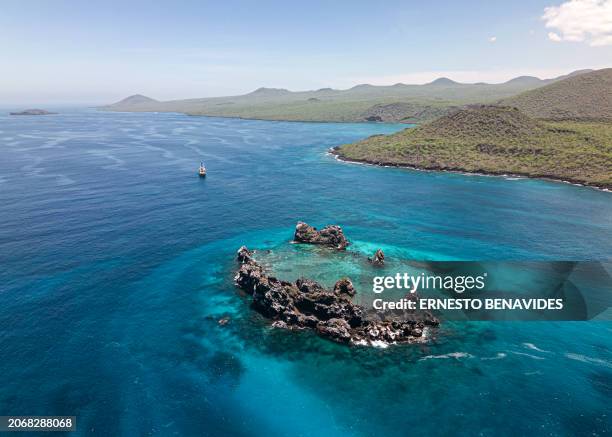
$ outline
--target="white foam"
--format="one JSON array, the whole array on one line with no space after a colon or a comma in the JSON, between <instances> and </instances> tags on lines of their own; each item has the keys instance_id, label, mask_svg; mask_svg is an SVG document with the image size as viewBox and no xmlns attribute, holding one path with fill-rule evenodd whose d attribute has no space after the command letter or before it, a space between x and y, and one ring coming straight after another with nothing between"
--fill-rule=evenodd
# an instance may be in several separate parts
<instances>
[{"instance_id":1,"label":"white foam","mask_svg":"<svg viewBox=\"0 0 612 437\"><path fill-rule=\"evenodd\" d=\"M602 365L606 367L612 368L612 363L603 359L589 357L581 354L567 353L566 352L565 356L570 359L582 362L587 363Z\"/></svg>"},{"instance_id":2,"label":"white foam","mask_svg":"<svg viewBox=\"0 0 612 437\"><path fill-rule=\"evenodd\" d=\"M512 353L516 355L525 356L535 360L545 360L545 358L538 356L526 353L513 351L509 351Z\"/></svg>"},{"instance_id":3,"label":"white foam","mask_svg":"<svg viewBox=\"0 0 612 437\"><path fill-rule=\"evenodd\" d=\"M429 355L422 358L419 361L431 359L449 359L453 358L458 360L462 358L471 358L475 357L471 354L466 352L454 352L452 353L445 354L439 355Z\"/></svg>"},{"instance_id":4,"label":"white foam","mask_svg":"<svg viewBox=\"0 0 612 437\"><path fill-rule=\"evenodd\" d=\"M373 340L375 341L371 341L371 346L379 348L388 348L389 346L389 344L381 340Z\"/></svg>"},{"instance_id":5,"label":"white foam","mask_svg":"<svg viewBox=\"0 0 612 437\"><path fill-rule=\"evenodd\" d=\"M551 353L551 351L544 350L539 348L535 345L532 343L522 343L523 346L529 349L544 353Z\"/></svg>"},{"instance_id":6,"label":"white foam","mask_svg":"<svg viewBox=\"0 0 612 437\"><path fill-rule=\"evenodd\" d=\"M499 360L507 357L507 354L502 352L500 352L495 355L496 356L490 357L482 357L481 360Z\"/></svg>"}]
</instances>

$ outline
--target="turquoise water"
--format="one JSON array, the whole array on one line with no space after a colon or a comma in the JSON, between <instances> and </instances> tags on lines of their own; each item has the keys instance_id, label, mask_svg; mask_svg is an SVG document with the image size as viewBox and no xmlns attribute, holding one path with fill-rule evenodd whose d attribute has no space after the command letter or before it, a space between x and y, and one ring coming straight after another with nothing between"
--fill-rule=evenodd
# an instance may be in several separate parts
<instances>
[{"instance_id":1,"label":"turquoise water","mask_svg":"<svg viewBox=\"0 0 612 437\"><path fill-rule=\"evenodd\" d=\"M234 251L243 244L256 248L283 278L307 274L329 284L346 272L359 276L362 267L354 258L381 246L388 257L420 259L533 259L610 260L612 247L612 194L558 183L378 168L337 162L325 153L329 147L373 134L393 132L405 125L288 123L193 117L176 114L125 114L70 110L59 116L0 118L0 414L76 415L79 435L318 435L604 435L611 433L609 401L612 393L611 322L446 323L433 344L382 349L344 348L306 332L294 333L270 329L232 285ZM324 253L287 244L297 219L319 226L329 223L341 224L354 244L350 253L331 259ZM209 176L203 181L195 173L201 159L209 167ZM230 323L220 327L216 320L229 315Z\"/></svg>"}]
</instances>

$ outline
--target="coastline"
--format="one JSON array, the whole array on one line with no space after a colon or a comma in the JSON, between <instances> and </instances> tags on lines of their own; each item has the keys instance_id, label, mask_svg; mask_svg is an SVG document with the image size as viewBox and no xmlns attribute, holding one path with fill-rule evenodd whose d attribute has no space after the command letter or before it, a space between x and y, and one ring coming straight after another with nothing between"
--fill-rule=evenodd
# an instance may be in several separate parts
<instances>
[{"instance_id":1,"label":"coastline","mask_svg":"<svg viewBox=\"0 0 612 437\"><path fill-rule=\"evenodd\" d=\"M232 115L217 115L195 113L176 111L135 110L131 111L122 109L122 110L109 109L104 107L93 107L98 111L105 112L128 113L173 113L193 117L202 117L221 118L258 121L281 122L308 123L328 123L332 124L337 123L346 123L371 124L397 124L406 125L406 126L419 124L419 121L401 121L395 122L356 120L304 120L275 118L268 118L248 117Z\"/></svg>"},{"instance_id":2,"label":"coastline","mask_svg":"<svg viewBox=\"0 0 612 437\"><path fill-rule=\"evenodd\" d=\"M443 172L469 175L473 175L495 177L510 177L543 180L551 182L570 184L576 186L585 187L608 193L612 192L612 185L598 185L576 180L568 179L560 179L551 175L532 175L524 173L475 171L471 171L459 168L446 168L437 166L427 167L420 167L411 165L368 160L353 158L349 158L341 155L339 151L340 146L336 146L328 149L327 153L335 157L336 160L349 163L385 167L402 168L419 171L434 172Z\"/></svg>"},{"instance_id":3,"label":"coastline","mask_svg":"<svg viewBox=\"0 0 612 437\"><path fill-rule=\"evenodd\" d=\"M469 175L496 177L535 179L558 183L563 183L576 186L590 188L604 192L612 192L612 185L597 185L582 181L570 179L561 179L551 175L532 175L524 173L482 171L472 171L460 168L448 168L435 166L429 167L422 167L405 164L375 161L344 157L339 152L340 146L335 146L328 149L327 153L333 156L338 160L343 162L384 167L402 168L419 171L436 172L444 172ZM339 121L329 120L325 121L307 120L271 119L235 116L198 114L185 112L167 111L122 111L104 108L105 107L96 107L95 110L103 112L132 113L172 113L195 117L221 118L273 122L316 123L348 123L371 124L397 124L414 125L419 124L414 122L400 122L394 123L363 121Z\"/></svg>"}]
</instances>

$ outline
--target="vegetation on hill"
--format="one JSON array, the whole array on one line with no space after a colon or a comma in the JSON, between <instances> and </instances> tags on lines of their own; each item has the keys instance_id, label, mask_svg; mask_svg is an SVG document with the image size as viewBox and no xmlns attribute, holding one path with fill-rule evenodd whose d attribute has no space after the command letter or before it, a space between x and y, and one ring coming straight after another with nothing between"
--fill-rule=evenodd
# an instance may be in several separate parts
<instances>
[{"instance_id":1,"label":"vegetation on hill","mask_svg":"<svg viewBox=\"0 0 612 437\"><path fill-rule=\"evenodd\" d=\"M448 105L428 105L416 103L404 102L397 102L393 103L382 103L373 105L363 112L362 116L365 121L380 122L405 123L415 123L425 120L431 120L439 117L458 109L460 107Z\"/></svg>"},{"instance_id":2,"label":"vegetation on hill","mask_svg":"<svg viewBox=\"0 0 612 437\"><path fill-rule=\"evenodd\" d=\"M525 115L515 108L492 106L475 106L449 114L429 123L388 136L378 135L353 144L341 146L334 151L341 159L384 165L404 166L435 170L447 170L494 174L513 174L562 180L602 187L612 188L612 123L547 122L535 120Z\"/></svg>"},{"instance_id":3,"label":"vegetation on hill","mask_svg":"<svg viewBox=\"0 0 612 437\"><path fill-rule=\"evenodd\" d=\"M522 93L517 96L502 100L501 104L518 108L527 115L537 118L552 120L605 121L612 121L612 68L608 68L568 77L548 85Z\"/></svg>"},{"instance_id":4,"label":"vegetation on hill","mask_svg":"<svg viewBox=\"0 0 612 437\"><path fill-rule=\"evenodd\" d=\"M140 105L153 105L161 103L151 98L144 96L140 94L136 94L126 98L107 107L108 109L119 108L132 107L136 107Z\"/></svg>"},{"instance_id":5,"label":"vegetation on hill","mask_svg":"<svg viewBox=\"0 0 612 437\"><path fill-rule=\"evenodd\" d=\"M356 122L363 121L404 122L409 123L426 121L451 112L458 106L477 103L493 102L516 95L521 92L543 86L558 79L543 80L531 77L527 80L520 78L500 84L466 84L458 83L446 78L440 78L428 84L422 85L409 85L400 83L390 86L377 86L364 84L345 90L325 88L314 91L292 92L285 89L271 88L260 88L250 93L240 96L194 99L159 102L143 96L133 96L101 109L120 111L138 111L181 112L193 115L219 116L271 120Z\"/></svg>"}]
</instances>

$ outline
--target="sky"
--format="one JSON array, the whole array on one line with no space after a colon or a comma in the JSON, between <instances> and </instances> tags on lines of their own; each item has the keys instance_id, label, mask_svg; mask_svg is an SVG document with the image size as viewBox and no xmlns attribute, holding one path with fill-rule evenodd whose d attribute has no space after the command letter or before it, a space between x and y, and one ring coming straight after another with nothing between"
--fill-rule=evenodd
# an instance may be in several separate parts
<instances>
[{"instance_id":1,"label":"sky","mask_svg":"<svg viewBox=\"0 0 612 437\"><path fill-rule=\"evenodd\" d=\"M136 93L163 100L244 94L262 86L302 90L326 87L347 88L359 84L425 83L442 76L463 82L501 82L522 74L548 78L584 68L612 67L612 0L416 1L284 1L223 1L3 0L0 10L0 104L106 104Z\"/></svg>"}]
</instances>

